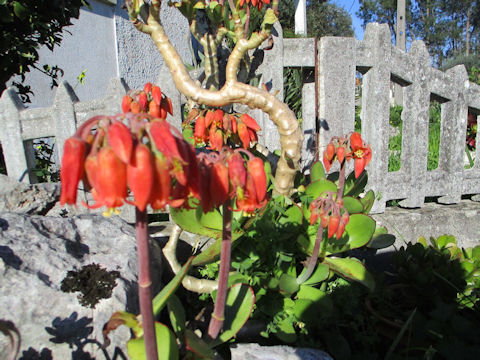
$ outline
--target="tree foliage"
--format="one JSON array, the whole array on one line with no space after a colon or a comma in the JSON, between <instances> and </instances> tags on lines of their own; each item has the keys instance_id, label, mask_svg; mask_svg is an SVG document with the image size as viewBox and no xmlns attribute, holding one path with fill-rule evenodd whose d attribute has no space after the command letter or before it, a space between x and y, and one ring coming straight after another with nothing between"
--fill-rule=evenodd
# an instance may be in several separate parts
<instances>
[{"instance_id":1,"label":"tree foliage","mask_svg":"<svg viewBox=\"0 0 480 360\"><path fill-rule=\"evenodd\" d=\"M407 39L411 41L416 40L423 40L427 46L435 62L438 66L462 54L467 56L473 53L478 53L480 48L480 2L476 0L406 0L406 20L407 26L406 31ZM370 22L388 23L393 37L395 39L397 9L397 0L360 0L360 8L356 15L363 19L364 25Z\"/></svg>"},{"instance_id":2,"label":"tree foliage","mask_svg":"<svg viewBox=\"0 0 480 360\"><path fill-rule=\"evenodd\" d=\"M26 73L33 69L37 69L49 76L52 81L52 86L56 86L56 79L63 74L62 70L55 66L44 65L38 68L37 63L39 59L38 48L44 45L51 50L63 40L62 32L64 27L72 25L71 19L79 17L80 6L88 5L87 0L0 0L0 92L4 90L7 82L13 75L20 75L22 81L12 83L17 87L25 102L29 102L30 87L22 85Z\"/></svg>"},{"instance_id":3,"label":"tree foliage","mask_svg":"<svg viewBox=\"0 0 480 360\"><path fill-rule=\"evenodd\" d=\"M333 36L353 36L352 20L346 10L332 3L322 0L318 1L307 1L307 28L308 36L312 37ZM279 18L286 37L294 34L295 20L295 5L294 0L287 0L279 2Z\"/></svg>"}]
</instances>

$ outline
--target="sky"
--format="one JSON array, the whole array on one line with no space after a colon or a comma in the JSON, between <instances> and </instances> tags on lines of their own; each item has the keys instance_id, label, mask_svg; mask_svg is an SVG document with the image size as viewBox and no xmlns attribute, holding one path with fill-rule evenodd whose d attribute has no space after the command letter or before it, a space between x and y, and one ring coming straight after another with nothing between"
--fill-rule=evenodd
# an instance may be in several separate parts
<instances>
[{"instance_id":1,"label":"sky","mask_svg":"<svg viewBox=\"0 0 480 360\"><path fill-rule=\"evenodd\" d=\"M331 2L340 7L344 8L350 15L352 19L352 22L355 33L356 38L363 41L363 35L364 31L362 25L364 20L359 19L355 14L358 10L360 5L358 0L331 0Z\"/></svg>"}]
</instances>

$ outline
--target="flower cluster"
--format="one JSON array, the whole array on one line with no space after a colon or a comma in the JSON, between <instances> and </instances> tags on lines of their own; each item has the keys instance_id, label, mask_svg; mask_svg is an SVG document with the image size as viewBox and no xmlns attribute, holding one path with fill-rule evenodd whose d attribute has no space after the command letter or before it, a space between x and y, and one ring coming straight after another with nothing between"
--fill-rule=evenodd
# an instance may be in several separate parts
<instances>
[{"instance_id":1,"label":"flower cluster","mask_svg":"<svg viewBox=\"0 0 480 360\"><path fill-rule=\"evenodd\" d=\"M239 6L242 7L246 2L246 4L250 4L250 3L255 7L257 7L260 12L262 10L263 4L268 5L270 4L270 0L240 0L239 2Z\"/></svg>"},{"instance_id":2,"label":"flower cluster","mask_svg":"<svg viewBox=\"0 0 480 360\"><path fill-rule=\"evenodd\" d=\"M331 192L327 192L326 195L323 195L314 200L310 205L309 209L311 214L310 217L310 224L312 225L316 223L319 218L323 229L328 228L327 237L331 238L335 235L337 239L341 238L344 232L345 228L349 221L349 214L347 210L343 205L343 200L335 200L335 194Z\"/></svg>"},{"instance_id":3,"label":"flower cluster","mask_svg":"<svg viewBox=\"0 0 480 360\"><path fill-rule=\"evenodd\" d=\"M235 199L235 206L233 209L237 211L242 211L247 214L252 214L256 209L266 205L266 200L267 181L263 161L259 158L254 156L248 151L241 149L234 150L224 147L219 153L201 154L201 160L199 164L200 172L200 203L204 212L209 212L213 208L222 205L226 202ZM246 155L248 159L245 159L242 154Z\"/></svg>"},{"instance_id":4,"label":"flower cluster","mask_svg":"<svg viewBox=\"0 0 480 360\"><path fill-rule=\"evenodd\" d=\"M261 128L253 118L246 114L229 114L220 109L212 110L205 110L201 111L195 108L190 113L187 119L187 123L195 120L194 135L195 144L199 145L204 144L209 146L209 148L218 152L229 139L235 144L239 145L246 149L250 148L250 145L258 141L257 133Z\"/></svg>"},{"instance_id":5,"label":"flower cluster","mask_svg":"<svg viewBox=\"0 0 480 360\"><path fill-rule=\"evenodd\" d=\"M91 189L95 205L85 205L90 208L108 207L107 213L110 213L127 202L132 204L142 211L149 205L154 209L163 209L167 205L174 207L186 206L189 196L199 197L197 178L199 177L194 148L184 140L179 133L175 135L175 129L163 119L153 117L147 114L130 113L111 117L97 116L85 122L74 135L65 142L60 178L62 185L60 203L65 204L75 204L78 184L82 180L86 188ZM128 200L129 190L133 196L133 201Z\"/></svg>"},{"instance_id":6,"label":"flower cluster","mask_svg":"<svg viewBox=\"0 0 480 360\"><path fill-rule=\"evenodd\" d=\"M173 116L173 108L171 99L164 95L159 87L148 82L144 87L143 91L134 90L127 93L122 100L122 109L123 113L131 112L135 114L142 113L148 113L156 118L166 119L168 113Z\"/></svg>"},{"instance_id":7,"label":"flower cluster","mask_svg":"<svg viewBox=\"0 0 480 360\"><path fill-rule=\"evenodd\" d=\"M370 161L372 156L370 145L365 145L359 133L353 132L349 138L345 137L334 137L327 146L323 154L323 162L326 170L329 171L334 161L337 159L341 166L346 159L348 161L353 158L354 160L355 177L358 178Z\"/></svg>"}]
</instances>

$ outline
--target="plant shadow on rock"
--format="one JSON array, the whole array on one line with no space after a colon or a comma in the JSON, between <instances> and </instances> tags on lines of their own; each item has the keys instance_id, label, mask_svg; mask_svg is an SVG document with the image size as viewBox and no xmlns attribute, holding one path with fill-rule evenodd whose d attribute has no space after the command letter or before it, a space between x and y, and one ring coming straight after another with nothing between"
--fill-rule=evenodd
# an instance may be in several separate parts
<instances>
[{"instance_id":1,"label":"plant shadow on rock","mask_svg":"<svg viewBox=\"0 0 480 360\"><path fill-rule=\"evenodd\" d=\"M88 339L93 331L92 322L92 318L86 317L78 318L77 312L73 312L68 318L61 319L60 317L56 317L52 322L52 326L44 329L51 335L50 342L57 344L67 344L72 349L71 360L91 360L95 359L89 352L85 351L85 346L89 344L97 345L102 350L105 359L110 360L121 359L126 360L127 358L119 348L117 347L111 357L103 347L102 343L95 339ZM54 360L51 349L44 347L40 352L31 347L27 350L24 350L19 360Z\"/></svg>"}]
</instances>

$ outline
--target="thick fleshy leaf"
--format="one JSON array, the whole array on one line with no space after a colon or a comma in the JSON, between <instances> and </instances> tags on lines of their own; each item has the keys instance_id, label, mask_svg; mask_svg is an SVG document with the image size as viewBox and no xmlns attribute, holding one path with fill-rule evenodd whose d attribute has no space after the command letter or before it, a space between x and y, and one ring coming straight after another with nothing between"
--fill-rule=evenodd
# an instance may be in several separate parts
<instances>
[{"instance_id":1,"label":"thick fleshy leaf","mask_svg":"<svg viewBox=\"0 0 480 360\"><path fill-rule=\"evenodd\" d=\"M301 225L303 222L303 213L300 207L295 204L293 204L285 210L281 217L278 219L277 223L280 225L290 224Z\"/></svg>"},{"instance_id":2,"label":"thick fleshy leaf","mask_svg":"<svg viewBox=\"0 0 480 360\"><path fill-rule=\"evenodd\" d=\"M190 257L188 261L185 263L181 269L171 281L165 286L162 289L154 298L152 302L153 304L153 312L156 317L166 304L169 298L176 290L181 283L183 279L187 273L190 267L194 257Z\"/></svg>"},{"instance_id":3,"label":"thick fleshy leaf","mask_svg":"<svg viewBox=\"0 0 480 360\"><path fill-rule=\"evenodd\" d=\"M185 330L185 340L187 349L195 354L201 358L212 359L214 358L214 352L207 343L197 336L194 332L189 329Z\"/></svg>"},{"instance_id":4,"label":"thick fleshy leaf","mask_svg":"<svg viewBox=\"0 0 480 360\"><path fill-rule=\"evenodd\" d=\"M122 325L129 327L133 332L136 337L141 337L143 334L143 329L137 316L133 314L126 312L122 311L118 311L111 315L109 320L104 326L102 333L104 339L104 343L108 345L110 342L108 335L109 333L117 328Z\"/></svg>"},{"instance_id":5,"label":"thick fleshy leaf","mask_svg":"<svg viewBox=\"0 0 480 360\"><path fill-rule=\"evenodd\" d=\"M290 275L286 273L282 274L279 280L279 286L280 292L282 292L288 294L292 294L298 291L299 287L299 285L295 276Z\"/></svg>"},{"instance_id":6,"label":"thick fleshy leaf","mask_svg":"<svg viewBox=\"0 0 480 360\"><path fill-rule=\"evenodd\" d=\"M155 323L155 328L157 344L157 350L160 357L161 355L161 359L168 360L177 360L179 357L178 350L175 337L171 330L166 326L160 323ZM129 357L134 360L146 360L145 346L143 337L132 339L127 342L127 349Z\"/></svg>"},{"instance_id":7,"label":"thick fleshy leaf","mask_svg":"<svg viewBox=\"0 0 480 360\"><path fill-rule=\"evenodd\" d=\"M222 233L220 230L220 234L213 244L196 256L192 264L195 266L204 265L209 263L217 259L221 251ZM245 233L242 228L238 228L232 230L232 244ZM203 228L206 229L208 228Z\"/></svg>"},{"instance_id":8,"label":"thick fleshy leaf","mask_svg":"<svg viewBox=\"0 0 480 360\"><path fill-rule=\"evenodd\" d=\"M321 181L316 181L311 183L310 185L306 187L306 194L313 199L315 199L323 193L327 191L337 192L337 186L332 181L326 180L319 180Z\"/></svg>"},{"instance_id":9,"label":"thick fleshy leaf","mask_svg":"<svg viewBox=\"0 0 480 360\"><path fill-rule=\"evenodd\" d=\"M368 214L373 206L375 199L375 192L374 194L373 190L369 190L364 196L364 197L359 199L362 204L364 209L363 212L363 213Z\"/></svg>"},{"instance_id":10,"label":"thick fleshy leaf","mask_svg":"<svg viewBox=\"0 0 480 360\"><path fill-rule=\"evenodd\" d=\"M312 183L321 180L325 180L326 178L325 170L321 161L318 161L314 163L311 169L310 178Z\"/></svg>"},{"instance_id":11,"label":"thick fleshy leaf","mask_svg":"<svg viewBox=\"0 0 480 360\"><path fill-rule=\"evenodd\" d=\"M245 284L235 284L229 289L225 305L225 320L223 326L223 330L219 337L210 344L213 347L227 341L237 334L249 318L253 309L255 302L255 295L253 289L249 286Z\"/></svg>"},{"instance_id":12,"label":"thick fleshy leaf","mask_svg":"<svg viewBox=\"0 0 480 360\"><path fill-rule=\"evenodd\" d=\"M294 343L297 339L297 337L296 332L291 319L288 318L283 320L279 323L277 325L279 329L274 333L279 339L286 343Z\"/></svg>"},{"instance_id":13,"label":"thick fleshy leaf","mask_svg":"<svg viewBox=\"0 0 480 360\"><path fill-rule=\"evenodd\" d=\"M351 215L348 223L345 228L345 232L341 239L335 239L327 244L327 254L334 254L350 250L364 246L370 241L374 233L376 225L375 221L370 217L364 214L355 214Z\"/></svg>"},{"instance_id":14,"label":"thick fleshy leaf","mask_svg":"<svg viewBox=\"0 0 480 360\"><path fill-rule=\"evenodd\" d=\"M221 231L216 230L203 226L197 218L196 213L196 209L180 209L170 208L170 214L174 222L178 225L184 230L196 234L206 236L216 239L221 239L222 235Z\"/></svg>"},{"instance_id":15,"label":"thick fleshy leaf","mask_svg":"<svg viewBox=\"0 0 480 360\"><path fill-rule=\"evenodd\" d=\"M346 196L351 196L356 197L360 195L365 189L366 184L367 186L368 180L368 176L366 171L364 172L363 172L359 178L355 178L355 174L353 172L349 175L345 181L344 194Z\"/></svg>"},{"instance_id":16,"label":"thick fleshy leaf","mask_svg":"<svg viewBox=\"0 0 480 360\"><path fill-rule=\"evenodd\" d=\"M178 337L184 333L186 324L186 317L185 310L181 302L176 295L172 294L167 301L167 306L170 320L173 330Z\"/></svg>"},{"instance_id":17,"label":"thick fleshy leaf","mask_svg":"<svg viewBox=\"0 0 480 360\"><path fill-rule=\"evenodd\" d=\"M213 209L213 210L207 213L203 213L202 209L198 206L196 213L196 215L198 219L200 224L205 227L211 229L222 231L223 221L223 217L221 213L217 209Z\"/></svg>"},{"instance_id":18,"label":"thick fleshy leaf","mask_svg":"<svg viewBox=\"0 0 480 360\"><path fill-rule=\"evenodd\" d=\"M323 263L319 263L312 274L306 281L301 284L304 285L315 285L326 280L328 278L330 270L328 266L327 265Z\"/></svg>"},{"instance_id":19,"label":"thick fleshy leaf","mask_svg":"<svg viewBox=\"0 0 480 360\"><path fill-rule=\"evenodd\" d=\"M344 203L344 206L347 210L350 215L357 213L362 213L364 208L363 207L362 203L357 199L349 196L345 196L343 199Z\"/></svg>"},{"instance_id":20,"label":"thick fleshy leaf","mask_svg":"<svg viewBox=\"0 0 480 360\"><path fill-rule=\"evenodd\" d=\"M372 275L368 271L364 265L358 259L346 257L346 258L327 257L323 260L330 268L333 271L340 276L348 279L356 281L366 286L369 290L374 291L375 287L375 281Z\"/></svg>"},{"instance_id":21,"label":"thick fleshy leaf","mask_svg":"<svg viewBox=\"0 0 480 360\"><path fill-rule=\"evenodd\" d=\"M375 249L381 249L386 248L394 244L395 240L395 236L391 234L387 234L389 233L385 227L377 226L371 240L370 241L367 246L370 248Z\"/></svg>"}]
</instances>

